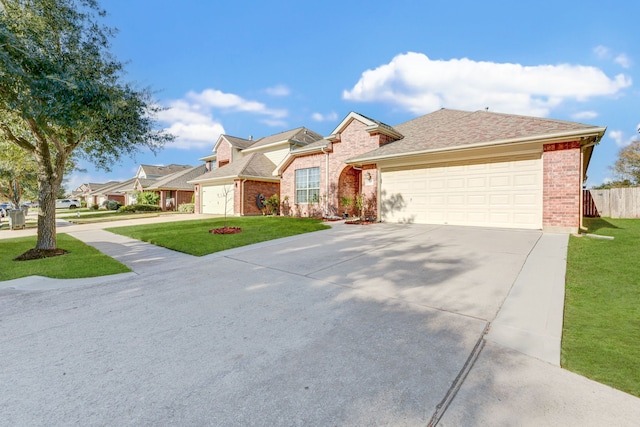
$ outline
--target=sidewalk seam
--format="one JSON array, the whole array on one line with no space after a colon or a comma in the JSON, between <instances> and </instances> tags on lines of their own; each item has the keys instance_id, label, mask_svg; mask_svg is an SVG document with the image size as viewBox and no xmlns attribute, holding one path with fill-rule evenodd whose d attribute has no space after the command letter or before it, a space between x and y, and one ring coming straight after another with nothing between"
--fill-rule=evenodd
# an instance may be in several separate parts
<instances>
[{"instance_id":1,"label":"sidewalk seam","mask_svg":"<svg viewBox=\"0 0 640 427\"><path fill-rule=\"evenodd\" d=\"M484 339L489 329L490 323L487 322L480 336L462 368L454 380L450 388L449 388L442 401L438 404L427 426L428 427L435 427L443 416L460 389L479 356L486 343L485 339Z\"/></svg>"}]
</instances>

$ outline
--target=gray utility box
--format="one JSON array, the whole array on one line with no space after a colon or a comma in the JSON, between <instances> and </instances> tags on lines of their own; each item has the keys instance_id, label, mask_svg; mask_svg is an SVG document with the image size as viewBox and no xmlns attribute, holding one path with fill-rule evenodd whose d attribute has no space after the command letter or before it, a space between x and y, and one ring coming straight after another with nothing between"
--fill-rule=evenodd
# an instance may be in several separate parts
<instances>
[{"instance_id":1,"label":"gray utility box","mask_svg":"<svg viewBox=\"0 0 640 427\"><path fill-rule=\"evenodd\" d=\"M11 230L19 229L24 229L26 225L25 222L25 212L22 210L8 210L9 218L9 225Z\"/></svg>"}]
</instances>

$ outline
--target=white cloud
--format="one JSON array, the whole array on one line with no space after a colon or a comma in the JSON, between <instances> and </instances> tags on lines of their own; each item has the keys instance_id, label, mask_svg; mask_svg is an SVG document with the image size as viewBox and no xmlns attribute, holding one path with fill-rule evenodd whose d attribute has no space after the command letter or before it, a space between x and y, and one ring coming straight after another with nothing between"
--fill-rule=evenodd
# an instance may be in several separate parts
<instances>
[{"instance_id":1,"label":"white cloud","mask_svg":"<svg viewBox=\"0 0 640 427\"><path fill-rule=\"evenodd\" d=\"M630 68L631 64L631 60L630 59L626 54L622 53L621 53L614 58L614 62L618 64L624 68Z\"/></svg>"},{"instance_id":2,"label":"white cloud","mask_svg":"<svg viewBox=\"0 0 640 427\"><path fill-rule=\"evenodd\" d=\"M176 136L176 140L169 144L172 148L189 149L198 149L211 148L220 135L224 133L224 127L220 122L213 119L211 111L203 106L196 103L190 103L184 100L176 100L170 102L167 110L162 111L158 115L158 120L166 125L167 131Z\"/></svg>"},{"instance_id":3,"label":"white cloud","mask_svg":"<svg viewBox=\"0 0 640 427\"><path fill-rule=\"evenodd\" d=\"M614 95L631 84L631 78L622 74L610 78L596 67L566 64L529 66L510 63L479 62L468 59L432 60L423 54L410 52L396 56L390 63L382 65L375 69L365 71L352 89L343 91L343 99L364 102L387 102L417 114L424 114L443 107L476 110L488 107L493 111L540 116L547 116L551 110L567 99L583 101L595 96Z\"/></svg>"},{"instance_id":4,"label":"white cloud","mask_svg":"<svg viewBox=\"0 0 640 427\"><path fill-rule=\"evenodd\" d=\"M187 98L192 101L207 107L224 109L239 112L246 112L269 116L275 118L282 118L288 115L287 110L279 109L271 109L266 107L262 102L247 100L235 94L227 93L213 89L206 89L200 93L192 92L187 93Z\"/></svg>"},{"instance_id":5,"label":"white cloud","mask_svg":"<svg viewBox=\"0 0 640 427\"><path fill-rule=\"evenodd\" d=\"M597 117L598 117L598 113L594 111L580 111L582 112L573 113L572 118L576 120L593 119Z\"/></svg>"},{"instance_id":6,"label":"white cloud","mask_svg":"<svg viewBox=\"0 0 640 427\"><path fill-rule=\"evenodd\" d=\"M337 113L332 111L332 112L323 115L323 114L316 112L311 115L311 118L315 121L319 122L330 121L335 121L339 118L338 117Z\"/></svg>"},{"instance_id":7,"label":"white cloud","mask_svg":"<svg viewBox=\"0 0 640 427\"><path fill-rule=\"evenodd\" d=\"M270 87L266 89L265 90L266 93L272 96L282 97L290 95L291 91L290 90L286 85L280 84L273 87Z\"/></svg>"},{"instance_id":8,"label":"white cloud","mask_svg":"<svg viewBox=\"0 0 640 427\"><path fill-rule=\"evenodd\" d=\"M593 51L598 59L603 60L611 60L615 63L626 69L631 67L632 62L628 55L624 53L618 53L614 58L614 53L608 47L601 45L597 45Z\"/></svg>"},{"instance_id":9,"label":"white cloud","mask_svg":"<svg viewBox=\"0 0 640 427\"><path fill-rule=\"evenodd\" d=\"M176 140L170 144L171 148L190 149L203 149L212 148L218 137L226 131L220 120L214 118L214 112L217 110L255 114L268 117L260 121L272 126L283 126L287 124L282 119L288 115L287 110L269 108L261 102L245 99L235 94L227 93L214 89L206 89L201 92L190 91L181 99L169 101L167 110L161 111L158 115L158 120L166 126L167 131L176 136Z\"/></svg>"},{"instance_id":10,"label":"white cloud","mask_svg":"<svg viewBox=\"0 0 640 427\"><path fill-rule=\"evenodd\" d=\"M608 136L612 139L614 140L615 144L619 147L625 147L632 143L633 142L633 138L627 138L624 134L624 132L617 130L612 130L608 132Z\"/></svg>"},{"instance_id":11,"label":"white cloud","mask_svg":"<svg viewBox=\"0 0 640 427\"><path fill-rule=\"evenodd\" d=\"M288 126L288 124L286 121L278 119L261 119L260 122L266 124L267 126L274 127L279 127L283 128Z\"/></svg>"},{"instance_id":12,"label":"white cloud","mask_svg":"<svg viewBox=\"0 0 640 427\"><path fill-rule=\"evenodd\" d=\"M597 45L593 50L593 51L599 59L604 59L609 57L611 53L610 54L610 50L608 47L601 45Z\"/></svg>"}]
</instances>

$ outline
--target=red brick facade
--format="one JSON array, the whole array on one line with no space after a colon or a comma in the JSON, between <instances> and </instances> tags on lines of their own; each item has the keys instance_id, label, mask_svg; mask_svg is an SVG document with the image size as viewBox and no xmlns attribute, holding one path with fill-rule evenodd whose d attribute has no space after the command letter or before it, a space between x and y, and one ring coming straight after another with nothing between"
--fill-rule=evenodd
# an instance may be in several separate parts
<instances>
[{"instance_id":1,"label":"red brick facade","mask_svg":"<svg viewBox=\"0 0 640 427\"><path fill-rule=\"evenodd\" d=\"M259 209L256 202L258 195L262 194L266 198L279 194L279 186L278 182L268 182L248 180L243 183L242 180L236 180L236 189L241 189L234 192L234 213L242 215L262 215L263 211ZM242 191L242 187L244 187L244 191Z\"/></svg>"},{"instance_id":2,"label":"red brick facade","mask_svg":"<svg viewBox=\"0 0 640 427\"><path fill-rule=\"evenodd\" d=\"M200 203L201 197L201 185L199 184L195 184L194 187L194 212L197 214L203 213L201 211L201 201Z\"/></svg>"},{"instance_id":3,"label":"red brick facade","mask_svg":"<svg viewBox=\"0 0 640 427\"><path fill-rule=\"evenodd\" d=\"M360 170L344 163L345 160L378 147L381 141L388 142L388 137L381 135L371 135L365 130L366 124L353 119L343 130L338 141L333 142L328 150L329 154L321 153L315 153L294 158L292 162L282 174L280 189L281 200L289 203L292 215L311 216L324 213L328 215L341 215L344 209L340 204L340 197L353 197L357 194L363 194L370 206L375 204L375 198L377 194L377 170L374 165L367 165ZM320 172L320 202L316 204L297 204L295 189L295 170L319 166ZM375 209L371 214L375 216Z\"/></svg>"},{"instance_id":4,"label":"red brick facade","mask_svg":"<svg viewBox=\"0 0 640 427\"><path fill-rule=\"evenodd\" d=\"M543 228L550 231L570 231L577 232L580 226L581 168L581 150L579 141L571 141L544 145L543 162Z\"/></svg>"},{"instance_id":5,"label":"red brick facade","mask_svg":"<svg viewBox=\"0 0 640 427\"><path fill-rule=\"evenodd\" d=\"M227 164L231 162L232 153L231 152L232 149L229 143L223 140L218 146L216 152L216 159L218 168Z\"/></svg>"}]
</instances>

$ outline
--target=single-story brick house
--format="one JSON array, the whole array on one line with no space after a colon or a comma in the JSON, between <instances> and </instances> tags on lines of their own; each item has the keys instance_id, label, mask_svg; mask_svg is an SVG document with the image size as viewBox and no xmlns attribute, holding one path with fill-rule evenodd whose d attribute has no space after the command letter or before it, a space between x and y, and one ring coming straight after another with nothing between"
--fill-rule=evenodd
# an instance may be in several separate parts
<instances>
[{"instance_id":1,"label":"single-story brick house","mask_svg":"<svg viewBox=\"0 0 640 427\"><path fill-rule=\"evenodd\" d=\"M325 215L341 215L343 208L340 201L360 195L365 199L367 214L384 221L537 229L554 232L577 232L582 222L582 188L593 149L603 136L607 128L566 121L480 111L473 112L442 109L392 127L354 112L347 115L328 137L298 145L292 144L280 162L274 162L270 192L278 186L281 200L287 200L294 214L310 215L319 210ZM238 210L235 202L234 214L247 214L251 212ZM261 174L270 168L271 164L262 164Z\"/></svg>"}]
</instances>

